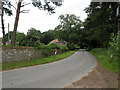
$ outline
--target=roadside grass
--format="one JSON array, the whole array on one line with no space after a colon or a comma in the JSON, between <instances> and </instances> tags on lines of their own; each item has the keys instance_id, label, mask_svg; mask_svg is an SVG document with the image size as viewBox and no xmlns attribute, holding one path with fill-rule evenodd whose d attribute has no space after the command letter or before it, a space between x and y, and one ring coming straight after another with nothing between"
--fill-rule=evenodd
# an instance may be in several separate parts
<instances>
[{"instance_id":1,"label":"roadside grass","mask_svg":"<svg viewBox=\"0 0 120 90\"><path fill-rule=\"evenodd\" d=\"M53 54L53 56L51 56L38 59L34 59L29 61L25 61L13 62L2 63L2 70L7 70L19 68L24 67L32 66L37 65L44 64L56 61L66 58L75 53L75 51L67 51L69 52L62 53L55 56L55 59Z\"/></svg>"},{"instance_id":2,"label":"roadside grass","mask_svg":"<svg viewBox=\"0 0 120 90\"><path fill-rule=\"evenodd\" d=\"M103 48L94 48L96 49L92 49L90 52L92 55L93 53L94 57L95 55L99 63L103 65L105 67L112 72L117 72L118 74L118 62L114 60L111 60L110 56L108 54L108 50Z\"/></svg>"},{"instance_id":3,"label":"roadside grass","mask_svg":"<svg viewBox=\"0 0 120 90\"><path fill-rule=\"evenodd\" d=\"M0 63L0 72L2 69L2 63Z\"/></svg>"}]
</instances>

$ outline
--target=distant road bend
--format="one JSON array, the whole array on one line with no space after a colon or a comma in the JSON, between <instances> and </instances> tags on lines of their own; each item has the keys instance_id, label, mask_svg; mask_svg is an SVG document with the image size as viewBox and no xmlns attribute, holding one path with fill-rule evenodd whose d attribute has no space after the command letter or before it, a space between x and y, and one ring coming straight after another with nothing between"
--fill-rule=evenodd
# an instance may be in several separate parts
<instances>
[{"instance_id":1,"label":"distant road bend","mask_svg":"<svg viewBox=\"0 0 120 90\"><path fill-rule=\"evenodd\" d=\"M55 62L47 64L34 66L25 68L17 69L16 70L4 71L2 73L2 88L64 88L64 87L69 85L73 83L72 82L79 80L82 76L84 76L93 69L96 65L97 64L96 61L95 57L88 52L83 50L79 50L81 51L78 51L71 56L65 59Z\"/></svg>"}]
</instances>

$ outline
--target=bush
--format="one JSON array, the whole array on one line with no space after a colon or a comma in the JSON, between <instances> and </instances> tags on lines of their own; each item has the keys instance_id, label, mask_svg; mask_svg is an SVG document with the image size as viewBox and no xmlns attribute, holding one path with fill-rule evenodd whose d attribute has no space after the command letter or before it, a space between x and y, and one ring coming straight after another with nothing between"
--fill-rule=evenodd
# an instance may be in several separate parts
<instances>
[{"instance_id":1,"label":"bush","mask_svg":"<svg viewBox=\"0 0 120 90\"><path fill-rule=\"evenodd\" d=\"M53 54L53 49L49 49L45 48L47 49L41 49L42 53L46 56L49 56Z\"/></svg>"},{"instance_id":2,"label":"bush","mask_svg":"<svg viewBox=\"0 0 120 90\"><path fill-rule=\"evenodd\" d=\"M60 49L60 47L56 44L52 43L47 45L41 44L39 44L35 47L34 48L38 50L45 49Z\"/></svg>"},{"instance_id":3,"label":"bush","mask_svg":"<svg viewBox=\"0 0 120 90\"><path fill-rule=\"evenodd\" d=\"M108 50L105 48L95 48L90 51L92 51L98 54L103 54Z\"/></svg>"},{"instance_id":4,"label":"bush","mask_svg":"<svg viewBox=\"0 0 120 90\"><path fill-rule=\"evenodd\" d=\"M34 45L34 49L38 50L46 48L44 47L46 46L42 43L39 44L35 46Z\"/></svg>"},{"instance_id":5,"label":"bush","mask_svg":"<svg viewBox=\"0 0 120 90\"><path fill-rule=\"evenodd\" d=\"M51 55L52 51L53 51L50 46L42 44L39 45L35 47L33 47L37 50L41 50L44 55L47 56Z\"/></svg>"},{"instance_id":6,"label":"bush","mask_svg":"<svg viewBox=\"0 0 120 90\"><path fill-rule=\"evenodd\" d=\"M51 49L60 49L60 48L57 44L53 43L46 45Z\"/></svg>"},{"instance_id":7,"label":"bush","mask_svg":"<svg viewBox=\"0 0 120 90\"><path fill-rule=\"evenodd\" d=\"M34 47L35 49L40 50L41 50L44 55L48 56L53 54L54 53L54 49L58 49L61 48L57 45L58 44L53 43L46 45L42 44L37 46L38 47Z\"/></svg>"},{"instance_id":8,"label":"bush","mask_svg":"<svg viewBox=\"0 0 120 90\"><path fill-rule=\"evenodd\" d=\"M60 46L60 49L63 51L61 52L65 52L69 50L67 46Z\"/></svg>"},{"instance_id":9,"label":"bush","mask_svg":"<svg viewBox=\"0 0 120 90\"><path fill-rule=\"evenodd\" d=\"M112 34L111 39L111 41L109 43L110 47L109 48L109 54L112 60L116 60L116 61L120 60L120 32L116 35Z\"/></svg>"},{"instance_id":10,"label":"bush","mask_svg":"<svg viewBox=\"0 0 120 90\"><path fill-rule=\"evenodd\" d=\"M104 48L95 48L90 51L93 55L95 55L100 64L101 64L107 68L111 71L118 72L119 68L118 70L118 62L114 60L111 60L111 59L108 54L108 49Z\"/></svg>"},{"instance_id":11,"label":"bush","mask_svg":"<svg viewBox=\"0 0 120 90\"><path fill-rule=\"evenodd\" d=\"M81 47L76 44L74 44L74 46L76 50L81 49L79 48Z\"/></svg>"},{"instance_id":12,"label":"bush","mask_svg":"<svg viewBox=\"0 0 120 90\"><path fill-rule=\"evenodd\" d=\"M69 49L70 50L76 50L81 48L76 44L70 43L69 43L68 42L67 46Z\"/></svg>"},{"instance_id":13,"label":"bush","mask_svg":"<svg viewBox=\"0 0 120 90\"><path fill-rule=\"evenodd\" d=\"M58 53L62 52L60 51L65 52L69 50L67 46L58 46L57 44L53 43L52 43L47 45L41 44L37 45L39 46L34 47L35 49L40 50L41 50L44 55L48 56L54 54L54 50L57 49L58 49Z\"/></svg>"},{"instance_id":14,"label":"bush","mask_svg":"<svg viewBox=\"0 0 120 90\"><path fill-rule=\"evenodd\" d=\"M34 40L33 38L33 40L28 37L24 37L22 40L17 43L18 46L22 46L31 47L36 47L42 43L38 40Z\"/></svg>"},{"instance_id":15,"label":"bush","mask_svg":"<svg viewBox=\"0 0 120 90\"><path fill-rule=\"evenodd\" d=\"M69 50L75 50L74 44L72 43L68 43L67 46Z\"/></svg>"}]
</instances>

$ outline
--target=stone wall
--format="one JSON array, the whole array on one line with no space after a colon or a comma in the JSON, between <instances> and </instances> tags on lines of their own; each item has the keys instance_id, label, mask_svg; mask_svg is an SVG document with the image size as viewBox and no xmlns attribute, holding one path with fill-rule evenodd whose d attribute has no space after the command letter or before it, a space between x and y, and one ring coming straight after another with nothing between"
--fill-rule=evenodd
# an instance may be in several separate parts
<instances>
[{"instance_id":1,"label":"stone wall","mask_svg":"<svg viewBox=\"0 0 120 90\"><path fill-rule=\"evenodd\" d=\"M21 61L34 59L39 58L45 57L45 54L44 56L40 50L35 50L32 48L19 47L17 48L4 48L6 47L2 48L2 62L8 62Z\"/></svg>"}]
</instances>

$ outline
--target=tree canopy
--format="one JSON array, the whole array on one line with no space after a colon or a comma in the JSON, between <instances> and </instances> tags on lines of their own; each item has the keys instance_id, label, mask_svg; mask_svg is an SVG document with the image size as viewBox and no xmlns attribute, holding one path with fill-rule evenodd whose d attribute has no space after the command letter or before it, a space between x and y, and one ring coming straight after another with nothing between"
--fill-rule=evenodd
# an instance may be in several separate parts
<instances>
[{"instance_id":1,"label":"tree canopy","mask_svg":"<svg viewBox=\"0 0 120 90\"><path fill-rule=\"evenodd\" d=\"M116 35L117 31L117 22L116 11L118 3L116 2L102 2L104 3L96 2L91 2L90 6L87 8L85 10L88 15L87 19L85 20L84 25L85 29L84 27L87 44L87 46L88 44L90 48L99 47L106 47L110 44L108 44L109 42L111 33L115 33Z\"/></svg>"},{"instance_id":2,"label":"tree canopy","mask_svg":"<svg viewBox=\"0 0 120 90\"><path fill-rule=\"evenodd\" d=\"M83 23L82 20L81 22L80 17L79 17L73 14L67 14L63 15L63 14L59 16L60 24L57 26L56 26L54 30L51 30L41 33L40 30L36 30L35 28L32 28L29 30L28 31L27 35L26 35L24 40L21 40L22 42L24 41L24 43L29 43L29 45L23 44L25 45L21 44L21 45L26 46L34 46L32 42L43 43L46 45L47 44L52 40L58 38L58 39L62 39L68 42L69 45L67 46L73 46L77 45L81 47L82 48L86 48L90 49L100 47L108 48L109 47L109 43L111 39L111 34L117 34L117 21L118 17L116 15L116 10L118 6L118 3L116 2L102 2L104 3L96 2L91 2L89 6L89 7L86 8L85 11L86 12L88 16ZM35 6L41 9L43 9L43 6L41 7L38 7L37 3L33 3ZM41 6L41 4L39 5Z\"/></svg>"}]
</instances>

